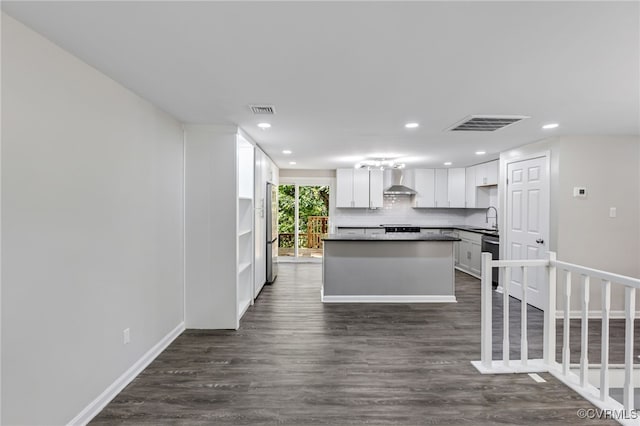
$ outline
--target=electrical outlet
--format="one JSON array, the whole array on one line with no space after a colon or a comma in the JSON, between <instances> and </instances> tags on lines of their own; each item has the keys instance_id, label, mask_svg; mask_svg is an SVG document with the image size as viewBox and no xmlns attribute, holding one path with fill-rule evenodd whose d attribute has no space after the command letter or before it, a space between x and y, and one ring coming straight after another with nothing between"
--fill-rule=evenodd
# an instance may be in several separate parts
<instances>
[{"instance_id":1,"label":"electrical outlet","mask_svg":"<svg viewBox=\"0 0 640 426\"><path fill-rule=\"evenodd\" d=\"M130 342L130 330L131 329L127 328L123 330L123 343L125 344L129 344Z\"/></svg>"}]
</instances>

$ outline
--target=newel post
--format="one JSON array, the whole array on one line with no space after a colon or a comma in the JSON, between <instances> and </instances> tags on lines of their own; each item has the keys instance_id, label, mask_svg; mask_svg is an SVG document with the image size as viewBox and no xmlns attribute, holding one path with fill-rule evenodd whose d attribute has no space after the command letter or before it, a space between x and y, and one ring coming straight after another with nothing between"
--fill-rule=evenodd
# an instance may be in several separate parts
<instances>
[{"instance_id":1,"label":"newel post","mask_svg":"<svg viewBox=\"0 0 640 426\"><path fill-rule=\"evenodd\" d=\"M492 254L484 252L481 255L482 270L481 268L481 363L486 368L491 368L492 364L492 282L491 278L492 270Z\"/></svg>"},{"instance_id":2,"label":"newel post","mask_svg":"<svg viewBox=\"0 0 640 426\"><path fill-rule=\"evenodd\" d=\"M548 287L546 304L544 314L543 345L543 357L544 361L550 368L554 366L556 362L555 358L556 354L556 280L557 272L555 263L557 256L555 252L549 252L549 264L547 269L548 273Z\"/></svg>"}]
</instances>

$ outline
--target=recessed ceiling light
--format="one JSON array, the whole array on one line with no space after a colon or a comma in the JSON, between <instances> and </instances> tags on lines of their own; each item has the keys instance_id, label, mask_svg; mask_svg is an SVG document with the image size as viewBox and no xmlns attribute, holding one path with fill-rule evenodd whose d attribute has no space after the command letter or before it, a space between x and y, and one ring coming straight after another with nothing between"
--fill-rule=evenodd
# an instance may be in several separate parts
<instances>
[{"instance_id":1,"label":"recessed ceiling light","mask_svg":"<svg viewBox=\"0 0 640 426\"><path fill-rule=\"evenodd\" d=\"M452 165L452 162L444 162L443 164L446 166L448 166Z\"/></svg>"},{"instance_id":2,"label":"recessed ceiling light","mask_svg":"<svg viewBox=\"0 0 640 426\"><path fill-rule=\"evenodd\" d=\"M294 161L290 161L289 164L291 165L295 165L298 164Z\"/></svg>"},{"instance_id":3,"label":"recessed ceiling light","mask_svg":"<svg viewBox=\"0 0 640 426\"><path fill-rule=\"evenodd\" d=\"M484 151L476 151L475 154L478 155L484 155L487 153Z\"/></svg>"},{"instance_id":4,"label":"recessed ceiling light","mask_svg":"<svg viewBox=\"0 0 640 426\"><path fill-rule=\"evenodd\" d=\"M415 128L419 127L419 123L413 122L409 122L411 123L406 123L405 126L407 128Z\"/></svg>"},{"instance_id":5,"label":"recessed ceiling light","mask_svg":"<svg viewBox=\"0 0 640 426\"><path fill-rule=\"evenodd\" d=\"M550 123L542 126L543 129L553 129L558 127L560 125L557 123Z\"/></svg>"},{"instance_id":6,"label":"recessed ceiling light","mask_svg":"<svg viewBox=\"0 0 640 426\"><path fill-rule=\"evenodd\" d=\"M270 123L262 122L260 123L258 123L257 126L263 129L266 129L271 127L271 125Z\"/></svg>"},{"instance_id":7,"label":"recessed ceiling light","mask_svg":"<svg viewBox=\"0 0 640 426\"><path fill-rule=\"evenodd\" d=\"M292 154L292 151L290 150L283 150L282 153L286 155L288 155Z\"/></svg>"}]
</instances>

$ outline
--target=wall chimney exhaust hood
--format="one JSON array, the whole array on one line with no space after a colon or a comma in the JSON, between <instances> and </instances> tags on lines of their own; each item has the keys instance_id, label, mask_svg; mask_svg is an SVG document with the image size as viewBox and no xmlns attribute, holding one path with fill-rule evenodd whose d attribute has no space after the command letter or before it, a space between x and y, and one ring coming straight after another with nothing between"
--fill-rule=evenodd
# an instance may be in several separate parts
<instances>
[{"instance_id":1,"label":"wall chimney exhaust hood","mask_svg":"<svg viewBox=\"0 0 640 426\"><path fill-rule=\"evenodd\" d=\"M405 186L404 184L406 181L406 175L403 169L384 169L384 187L386 188L383 192L384 195L402 195L411 196L416 194L417 192L409 187Z\"/></svg>"}]
</instances>

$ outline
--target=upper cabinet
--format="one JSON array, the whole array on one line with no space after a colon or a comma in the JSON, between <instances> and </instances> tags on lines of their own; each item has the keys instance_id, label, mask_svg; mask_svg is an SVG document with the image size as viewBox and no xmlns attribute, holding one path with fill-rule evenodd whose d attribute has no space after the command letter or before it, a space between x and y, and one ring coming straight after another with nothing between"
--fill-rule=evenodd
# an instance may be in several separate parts
<instances>
[{"instance_id":1,"label":"upper cabinet","mask_svg":"<svg viewBox=\"0 0 640 426\"><path fill-rule=\"evenodd\" d=\"M476 175L475 179L476 183L476 186L489 186L498 184L498 177L499 163L498 159L493 161L473 166L476 170Z\"/></svg>"},{"instance_id":2,"label":"upper cabinet","mask_svg":"<svg viewBox=\"0 0 640 426\"><path fill-rule=\"evenodd\" d=\"M373 170L349 168L350 169L336 169L336 208L378 208L383 206L383 176L381 170Z\"/></svg>"},{"instance_id":3,"label":"upper cabinet","mask_svg":"<svg viewBox=\"0 0 640 426\"><path fill-rule=\"evenodd\" d=\"M418 193L414 196L413 203L413 207L418 208L431 208L435 207L435 169L416 169L414 172L414 185L413 189Z\"/></svg>"},{"instance_id":4,"label":"upper cabinet","mask_svg":"<svg viewBox=\"0 0 640 426\"><path fill-rule=\"evenodd\" d=\"M448 169L435 169L435 188L434 192L435 202L435 207L449 207L448 196Z\"/></svg>"},{"instance_id":5,"label":"upper cabinet","mask_svg":"<svg viewBox=\"0 0 640 426\"><path fill-rule=\"evenodd\" d=\"M418 208L465 208L465 168L453 168L451 169L418 169L414 170L414 188L417 192L414 198L413 207Z\"/></svg>"},{"instance_id":6,"label":"upper cabinet","mask_svg":"<svg viewBox=\"0 0 640 426\"><path fill-rule=\"evenodd\" d=\"M452 168L447 170L448 172L448 185L447 189L448 197L448 207L455 208L465 208L465 187L466 183L465 178L465 168Z\"/></svg>"},{"instance_id":7,"label":"upper cabinet","mask_svg":"<svg viewBox=\"0 0 640 426\"><path fill-rule=\"evenodd\" d=\"M369 208L383 208L383 171L378 169L376 170L369 170Z\"/></svg>"},{"instance_id":8,"label":"upper cabinet","mask_svg":"<svg viewBox=\"0 0 640 426\"><path fill-rule=\"evenodd\" d=\"M476 208L476 177L478 165L469 167L466 168L465 183L465 196L466 198L465 207L470 208Z\"/></svg>"},{"instance_id":9,"label":"upper cabinet","mask_svg":"<svg viewBox=\"0 0 640 426\"><path fill-rule=\"evenodd\" d=\"M472 166L466 169L466 208L486 208L491 205L495 205L497 201L497 189L499 169L499 160L493 161Z\"/></svg>"}]
</instances>

